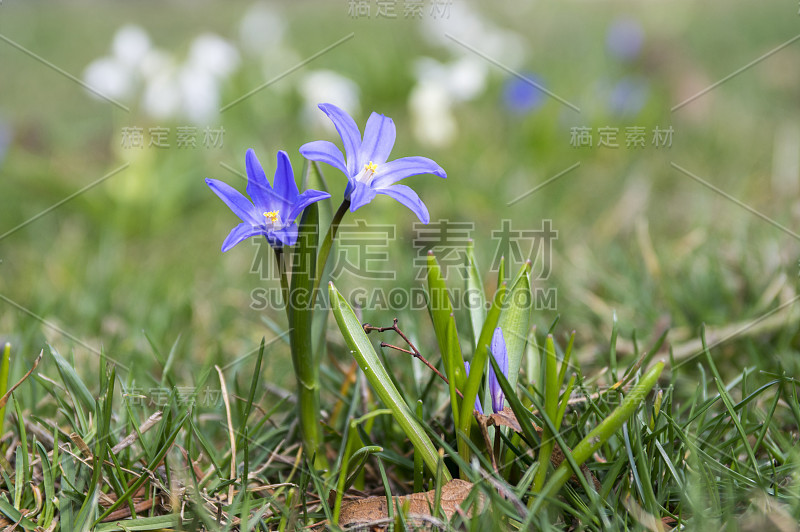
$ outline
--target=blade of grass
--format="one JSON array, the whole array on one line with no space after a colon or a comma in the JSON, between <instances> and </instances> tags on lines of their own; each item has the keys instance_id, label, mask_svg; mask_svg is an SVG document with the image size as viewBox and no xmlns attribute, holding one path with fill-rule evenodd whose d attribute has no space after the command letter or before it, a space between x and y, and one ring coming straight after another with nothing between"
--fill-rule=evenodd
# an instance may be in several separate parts
<instances>
[{"instance_id":1,"label":"blade of grass","mask_svg":"<svg viewBox=\"0 0 800 532\"><path fill-rule=\"evenodd\" d=\"M575 463L579 466L589 459L593 453L621 428L622 424L633 415L649 392L655 385L664 367L663 362L658 362L649 369L625 397L620 405L594 429L587 434L572 451L570 454ZM537 511L546 498L555 496L571 475L572 471L569 464L565 460L550 478L542 491L543 498L538 499L532 511Z\"/></svg>"}]
</instances>

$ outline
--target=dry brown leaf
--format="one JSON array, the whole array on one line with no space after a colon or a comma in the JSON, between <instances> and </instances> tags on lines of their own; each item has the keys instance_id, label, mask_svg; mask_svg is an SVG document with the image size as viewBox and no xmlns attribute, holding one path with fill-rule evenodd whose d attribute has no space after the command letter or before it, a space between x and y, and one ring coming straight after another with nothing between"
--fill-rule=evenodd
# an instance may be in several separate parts
<instances>
[{"instance_id":1,"label":"dry brown leaf","mask_svg":"<svg viewBox=\"0 0 800 532\"><path fill-rule=\"evenodd\" d=\"M342 506L339 521L339 526L365 525L388 518L387 501L386 496L373 496L362 499L345 502ZM454 479L443 486L441 496L441 508L448 520L456 513L472 489L473 484L464 480ZM408 507L408 517L411 521L416 517L428 518L433 517L430 510L433 506L435 497L435 489L427 492L393 497L395 508Z\"/></svg>"},{"instance_id":2,"label":"dry brown leaf","mask_svg":"<svg viewBox=\"0 0 800 532\"><path fill-rule=\"evenodd\" d=\"M506 407L500 412L491 414L487 416L483 415L478 415L479 422L484 422L487 427L492 426L503 426L508 427L517 432L522 432L522 429L513 411L510 407ZM540 427L535 427L537 431L541 432Z\"/></svg>"}]
</instances>

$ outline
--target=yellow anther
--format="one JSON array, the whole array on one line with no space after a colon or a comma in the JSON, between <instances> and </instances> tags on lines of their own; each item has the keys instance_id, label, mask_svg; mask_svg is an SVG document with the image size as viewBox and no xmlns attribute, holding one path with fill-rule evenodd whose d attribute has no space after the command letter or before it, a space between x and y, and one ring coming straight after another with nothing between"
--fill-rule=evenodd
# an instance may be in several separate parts
<instances>
[{"instance_id":1,"label":"yellow anther","mask_svg":"<svg viewBox=\"0 0 800 532\"><path fill-rule=\"evenodd\" d=\"M278 221L279 215L279 211L267 211L269 212L264 212L264 216L268 219L268 221L272 223L276 223Z\"/></svg>"},{"instance_id":2,"label":"yellow anther","mask_svg":"<svg viewBox=\"0 0 800 532\"><path fill-rule=\"evenodd\" d=\"M369 163L364 166L365 170L369 171L374 173L377 169L377 165L371 161Z\"/></svg>"}]
</instances>

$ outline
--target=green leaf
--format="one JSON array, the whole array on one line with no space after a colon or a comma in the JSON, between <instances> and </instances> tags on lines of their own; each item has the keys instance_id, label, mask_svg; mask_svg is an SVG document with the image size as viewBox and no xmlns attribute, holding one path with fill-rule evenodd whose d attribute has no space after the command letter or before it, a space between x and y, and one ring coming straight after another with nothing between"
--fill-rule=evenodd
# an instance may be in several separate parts
<instances>
[{"instance_id":1,"label":"green leaf","mask_svg":"<svg viewBox=\"0 0 800 532\"><path fill-rule=\"evenodd\" d=\"M171 375L171 370L178 352L179 344L182 336L179 334L171 347L164 365L162 372L161 387L165 386L165 383L169 382L169 385L173 387L177 385Z\"/></svg>"},{"instance_id":2,"label":"green leaf","mask_svg":"<svg viewBox=\"0 0 800 532\"><path fill-rule=\"evenodd\" d=\"M454 383L455 387L461 389L464 384L465 371L463 357L457 335L448 329L455 326L450 295L438 264L433 254L429 252L427 261L428 301L435 333L448 379ZM455 405L455 401L451 392L451 402Z\"/></svg>"},{"instance_id":3,"label":"green leaf","mask_svg":"<svg viewBox=\"0 0 800 532\"><path fill-rule=\"evenodd\" d=\"M481 380L487 364L489 350L488 346L499 319L507 288L506 283L502 282L499 286L490 309L483 323L476 350L471 363L470 373L462 390L464 397L461 406L459 430L469 437L471 428L472 412L476 398L478 394Z\"/></svg>"},{"instance_id":4,"label":"green leaf","mask_svg":"<svg viewBox=\"0 0 800 532\"><path fill-rule=\"evenodd\" d=\"M530 328L532 305L533 301L529 276L531 265L529 260L522 268L508 290L499 321L499 325L503 331L508 357L508 380L515 391L519 375L522 359Z\"/></svg>"},{"instance_id":5,"label":"green leaf","mask_svg":"<svg viewBox=\"0 0 800 532\"><path fill-rule=\"evenodd\" d=\"M3 348L2 357L0 360L0 396L4 396L8 388L8 382L10 359L11 343L6 343ZM5 417L6 407L5 404L0 410L0 434L3 433L3 426Z\"/></svg>"},{"instance_id":6,"label":"green leaf","mask_svg":"<svg viewBox=\"0 0 800 532\"><path fill-rule=\"evenodd\" d=\"M646 396L655 385L664 367L664 362L658 362L646 372L639 381L624 398L621 404L596 427L586 435L572 451L569 455L578 467L591 457L604 443L610 439L635 412ZM573 473L570 464L565 460L553 474L550 478L542 491L542 495L531 509L534 514L549 496L553 498Z\"/></svg>"},{"instance_id":7,"label":"green leaf","mask_svg":"<svg viewBox=\"0 0 800 532\"><path fill-rule=\"evenodd\" d=\"M53 503L55 499L55 490L54 486L55 478L47 452L43 445L37 441L36 444L37 451L40 458L42 469L42 475L44 487L44 511L42 516L38 523L42 527L47 528L51 522L55 511Z\"/></svg>"},{"instance_id":8,"label":"green leaf","mask_svg":"<svg viewBox=\"0 0 800 532\"><path fill-rule=\"evenodd\" d=\"M470 323L473 348L478 349L479 345L478 341L487 315L486 304L486 298L474 254L474 242L470 239L466 248L467 268L467 276L466 281L469 306Z\"/></svg>"},{"instance_id":9,"label":"green leaf","mask_svg":"<svg viewBox=\"0 0 800 532\"><path fill-rule=\"evenodd\" d=\"M420 452L429 471L435 474L437 466L438 455L424 429L413 415L409 407L393 384L356 316L350 306L331 282L329 287L332 310L340 330L352 354L364 373L368 381L384 404L393 412L394 418L411 442L416 452ZM445 472L446 478L450 480L449 473Z\"/></svg>"},{"instance_id":10,"label":"green leaf","mask_svg":"<svg viewBox=\"0 0 800 532\"><path fill-rule=\"evenodd\" d=\"M21 528L28 530L32 530L36 529L36 524L32 522L28 519L23 517L20 511L15 508L3 498L0 498L0 512L13 522L18 523Z\"/></svg>"},{"instance_id":11,"label":"green leaf","mask_svg":"<svg viewBox=\"0 0 800 532\"><path fill-rule=\"evenodd\" d=\"M54 347L48 344L49 351L56 363L60 375L65 386L72 396L83 404L88 410L95 411L95 399L70 363L59 354Z\"/></svg>"},{"instance_id":12,"label":"green leaf","mask_svg":"<svg viewBox=\"0 0 800 532\"><path fill-rule=\"evenodd\" d=\"M107 380L107 387L106 394L97 405L96 416L98 423L93 461L93 473L89 488L90 490L76 518L77 528L81 530L89 530L89 525L94 518L98 505L99 491L101 487L103 468L108 448L107 441L110 436L110 425L114 387L116 376L112 366L110 377Z\"/></svg>"},{"instance_id":13,"label":"green leaf","mask_svg":"<svg viewBox=\"0 0 800 532\"><path fill-rule=\"evenodd\" d=\"M180 524L179 516L175 514L133 519L128 519L112 522L99 524L94 528L95 532L115 532L138 531L152 531L164 529L175 528ZM191 515L184 513L185 519L190 519Z\"/></svg>"},{"instance_id":14,"label":"green leaf","mask_svg":"<svg viewBox=\"0 0 800 532\"><path fill-rule=\"evenodd\" d=\"M171 448L176 438L183 429L183 427L191 415L191 411L187 411L179 421L172 428L172 430L163 440L160 447L155 455L146 465L147 470L155 470L161 462L164 457ZM95 526L123 504L149 479L149 475L141 475L131 484L122 497L119 498L98 517L92 525Z\"/></svg>"},{"instance_id":15,"label":"green leaf","mask_svg":"<svg viewBox=\"0 0 800 532\"><path fill-rule=\"evenodd\" d=\"M427 261L428 271L428 303L448 382L451 410L455 426L460 427L460 402L457 391L463 390L466 383L466 372L460 344L458 337L450 296L439 265L432 253L429 252ZM458 443L459 452L466 455L469 451L461 434L459 434ZM463 422L471 424L471 410L470 415Z\"/></svg>"},{"instance_id":16,"label":"green leaf","mask_svg":"<svg viewBox=\"0 0 800 532\"><path fill-rule=\"evenodd\" d=\"M548 335L545 344L545 395L544 412L551 421L557 423L558 402L560 387L559 375L555 350L555 345L552 335ZM547 424L543 428L542 440L537 459L539 463L532 490L537 493L544 485L554 445L554 433Z\"/></svg>"}]
</instances>

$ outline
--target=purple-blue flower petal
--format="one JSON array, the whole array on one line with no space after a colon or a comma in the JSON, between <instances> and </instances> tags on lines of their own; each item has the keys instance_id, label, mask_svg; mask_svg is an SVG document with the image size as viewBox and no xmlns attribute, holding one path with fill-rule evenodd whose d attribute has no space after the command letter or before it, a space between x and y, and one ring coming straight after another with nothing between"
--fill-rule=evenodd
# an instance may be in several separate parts
<instances>
[{"instance_id":1,"label":"purple-blue flower petal","mask_svg":"<svg viewBox=\"0 0 800 532\"><path fill-rule=\"evenodd\" d=\"M248 179L246 190L255 205L263 208L270 205L272 195L272 188L258 159L257 158L253 149L248 149L246 153L246 168Z\"/></svg>"},{"instance_id":2,"label":"purple-blue flower petal","mask_svg":"<svg viewBox=\"0 0 800 532\"><path fill-rule=\"evenodd\" d=\"M482 416L484 413L478 396L476 395L474 407L474 410L478 411ZM467 361L464 362L465 365L466 375L469 376L470 370L470 363Z\"/></svg>"},{"instance_id":3,"label":"purple-blue flower petal","mask_svg":"<svg viewBox=\"0 0 800 532\"><path fill-rule=\"evenodd\" d=\"M250 201L234 188L221 181L213 179L206 179L205 182L212 190L242 221L247 223L252 226L258 226L261 222L257 215L257 210Z\"/></svg>"},{"instance_id":4,"label":"purple-blue flower petal","mask_svg":"<svg viewBox=\"0 0 800 532\"><path fill-rule=\"evenodd\" d=\"M270 237L279 240L282 245L289 246L294 246L298 237L298 227L296 223L292 222L291 224L280 230L271 232ZM270 245L275 245L272 241Z\"/></svg>"},{"instance_id":5,"label":"purple-blue flower petal","mask_svg":"<svg viewBox=\"0 0 800 532\"><path fill-rule=\"evenodd\" d=\"M501 327L497 327L493 334L490 351L502 372L506 378L508 375L508 359L506 347ZM504 406L505 397L495 373L492 365L490 365L489 385L493 411L496 413L502 411Z\"/></svg>"},{"instance_id":6,"label":"purple-blue flower petal","mask_svg":"<svg viewBox=\"0 0 800 532\"><path fill-rule=\"evenodd\" d=\"M362 182L358 181L354 181L354 187L350 195L350 211L353 212L367 204L376 197L376 190Z\"/></svg>"},{"instance_id":7,"label":"purple-blue flower petal","mask_svg":"<svg viewBox=\"0 0 800 532\"><path fill-rule=\"evenodd\" d=\"M344 111L338 107L332 104L319 104L319 108L330 118L334 125L342 140L343 145L347 162L348 176L354 176L357 172L357 163L358 151L361 144L361 134L354 120Z\"/></svg>"},{"instance_id":8,"label":"purple-blue flower petal","mask_svg":"<svg viewBox=\"0 0 800 532\"><path fill-rule=\"evenodd\" d=\"M264 227L255 226L247 222L243 222L234 227L224 241L221 249L224 253L239 243L253 236L261 234L265 234Z\"/></svg>"},{"instance_id":9,"label":"purple-blue flower petal","mask_svg":"<svg viewBox=\"0 0 800 532\"><path fill-rule=\"evenodd\" d=\"M331 197L330 194L325 192L309 189L300 194L295 201L295 202L284 221L285 222L293 221L309 205L318 201L326 199Z\"/></svg>"},{"instance_id":10,"label":"purple-blue flower petal","mask_svg":"<svg viewBox=\"0 0 800 532\"><path fill-rule=\"evenodd\" d=\"M404 185L394 185L390 187L375 189L376 193L389 196L396 200L414 212L423 224L428 224L430 220L428 209L415 192L410 188Z\"/></svg>"},{"instance_id":11,"label":"purple-blue flower petal","mask_svg":"<svg viewBox=\"0 0 800 532\"><path fill-rule=\"evenodd\" d=\"M407 177L422 174L432 174L442 178L446 178L446 173L439 165L429 158L417 156L411 157L404 157L379 165L373 180L373 186L377 188L381 188L389 186Z\"/></svg>"},{"instance_id":12,"label":"purple-blue flower petal","mask_svg":"<svg viewBox=\"0 0 800 532\"><path fill-rule=\"evenodd\" d=\"M348 178L348 183L346 186L344 194L344 198L349 200L357 182L355 178Z\"/></svg>"},{"instance_id":13,"label":"purple-blue flower petal","mask_svg":"<svg viewBox=\"0 0 800 532\"><path fill-rule=\"evenodd\" d=\"M365 127L363 139L358 155L356 170L360 171L363 166L371 162L380 165L386 162L391 152L395 142L396 136L396 129L392 119L381 114L373 112L370 116Z\"/></svg>"},{"instance_id":14,"label":"purple-blue flower petal","mask_svg":"<svg viewBox=\"0 0 800 532\"><path fill-rule=\"evenodd\" d=\"M299 151L303 157L311 161L317 161L326 163L338 169L347 175L348 173L344 158L339 148L334 144L328 141L321 140L307 143L302 146Z\"/></svg>"},{"instance_id":15,"label":"purple-blue flower petal","mask_svg":"<svg viewBox=\"0 0 800 532\"><path fill-rule=\"evenodd\" d=\"M299 191L294 176L292 167L288 155L285 151L281 150L277 154L277 168L274 176L273 191L278 201L283 202L278 208L282 217L286 214L299 195Z\"/></svg>"}]
</instances>

